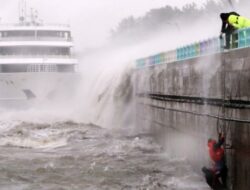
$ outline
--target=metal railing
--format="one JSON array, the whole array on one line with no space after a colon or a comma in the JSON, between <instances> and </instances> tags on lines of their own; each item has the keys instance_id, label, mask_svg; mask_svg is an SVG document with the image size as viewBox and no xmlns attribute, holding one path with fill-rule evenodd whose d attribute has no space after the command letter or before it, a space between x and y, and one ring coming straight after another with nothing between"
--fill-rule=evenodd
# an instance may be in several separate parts
<instances>
[{"instance_id":1,"label":"metal railing","mask_svg":"<svg viewBox=\"0 0 250 190\"><path fill-rule=\"evenodd\" d=\"M215 37L208 39L203 41L197 42L183 46L171 51L164 52L144 58L137 59L136 62L136 67L138 68L142 68L155 65L168 63L185 60L206 55L220 53L225 51L224 47L225 45L225 35L223 38ZM245 48L250 47L250 28L245 28L235 31L230 37L230 47L226 50L231 50L241 48Z\"/></svg>"},{"instance_id":2,"label":"metal railing","mask_svg":"<svg viewBox=\"0 0 250 190\"><path fill-rule=\"evenodd\" d=\"M0 59L14 59L18 58L16 59L23 58L30 58L34 59L39 58L45 59L50 58L54 59L52 58L59 59L75 59L77 58L73 55L38 55L40 54L32 55L16 55L10 54L12 55L0 55Z\"/></svg>"},{"instance_id":3,"label":"metal railing","mask_svg":"<svg viewBox=\"0 0 250 190\"><path fill-rule=\"evenodd\" d=\"M21 23L0 23L0 27L4 26L5 27L26 27L30 26L37 27L56 27L65 28L69 28L70 26L69 24L65 24L49 23L36 24L28 23L23 23L25 24Z\"/></svg>"},{"instance_id":4,"label":"metal railing","mask_svg":"<svg viewBox=\"0 0 250 190\"><path fill-rule=\"evenodd\" d=\"M32 36L34 37L28 36L30 37L0 37L0 42L2 41L6 42L11 41L65 41L70 42L74 40L70 37L66 38L62 37L41 37L37 36L39 37Z\"/></svg>"}]
</instances>

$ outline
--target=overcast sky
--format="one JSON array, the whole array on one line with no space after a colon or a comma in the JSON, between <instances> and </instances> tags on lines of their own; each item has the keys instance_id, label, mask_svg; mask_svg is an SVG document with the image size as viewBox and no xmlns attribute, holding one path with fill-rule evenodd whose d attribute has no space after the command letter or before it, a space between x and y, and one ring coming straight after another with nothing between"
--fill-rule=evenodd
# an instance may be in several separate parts
<instances>
[{"instance_id":1,"label":"overcast sky","mask_svg":"<svg viewBox=\"0 0 250 190\"><path fill-rule=\"evenodd\" d=\"M196 2L200 5L207 0L134 0L27 0L28 4L37 9L40 14L40 17L46 22L52 23L56 22L63 23L70 23L76 39L85 47L92 46L97 46L103 43L109 34L110 30L116 27L119 22L124 18L132 15L136 17L142 16L151 9L158 8L168 5L176 6L180 7L188 3ZM18 14L18 4L19 0L2 0L0 8L0 17L2 18L2 22L12 22L17 20Z\"/></svg>"}]
</instances>

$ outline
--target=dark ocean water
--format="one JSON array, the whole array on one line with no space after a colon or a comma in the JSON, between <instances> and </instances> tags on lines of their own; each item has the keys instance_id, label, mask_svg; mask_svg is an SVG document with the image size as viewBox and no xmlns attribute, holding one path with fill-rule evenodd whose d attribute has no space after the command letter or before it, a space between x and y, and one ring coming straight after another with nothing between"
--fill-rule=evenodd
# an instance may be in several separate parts
<instances>
[{"instance_id":1,"label":"dark ocean water","mask_svg":"<svg viewBox=\"0 0 250 190\"><path fill-rule=\"evenodd\" d=\"M148 135L141 135L137 134L129 135L124 131L105 129L95 125L69 122L58 122L51 124L40 124L20 122L11 124L1 123L0 148L0 189L17 190L95 190L101 189L106 190L159 190L163 189L170 190L208 190L202 176L195 174L185 160L181 158L172 158Z\"/></svg>"}]
</instances>

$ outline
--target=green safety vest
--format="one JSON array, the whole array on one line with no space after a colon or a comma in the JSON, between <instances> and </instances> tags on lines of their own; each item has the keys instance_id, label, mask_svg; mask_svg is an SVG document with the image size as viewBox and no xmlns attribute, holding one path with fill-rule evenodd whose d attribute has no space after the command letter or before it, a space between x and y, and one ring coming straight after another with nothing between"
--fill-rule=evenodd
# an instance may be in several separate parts
<instances>
[{"instance_id":1,"label":"green safety vest","mask_svg":"<svg viewBox=\"0 0 250 190\"><path fill-rule=\"evenodd\" d=\"M230 15L228 19L229 24L233 26L237 29L247 28L250 27L250 20L247 18L241 16L231 15Z\"/></svg>"}]
</instances>

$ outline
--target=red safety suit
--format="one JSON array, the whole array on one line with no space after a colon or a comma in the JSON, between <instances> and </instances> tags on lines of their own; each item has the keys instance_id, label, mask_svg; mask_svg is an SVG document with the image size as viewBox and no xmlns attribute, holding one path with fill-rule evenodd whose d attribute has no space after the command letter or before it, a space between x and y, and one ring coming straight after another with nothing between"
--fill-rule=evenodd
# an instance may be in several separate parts
<instances>
[{"instance_id":1,"label":"red safety suit","mask_svg":"<svg viewBox=\"0 0 250 190\"><path fill-rule=\"evenodd\" d=\"M209 153L211 160L213 160L215 162L219 162L223 159L224 155L224 148L220 146L218 146L216 141L214 140L210 140L208 143ZM224 140L223 141L224 143Z\"/></svg>"}]
</instances>

